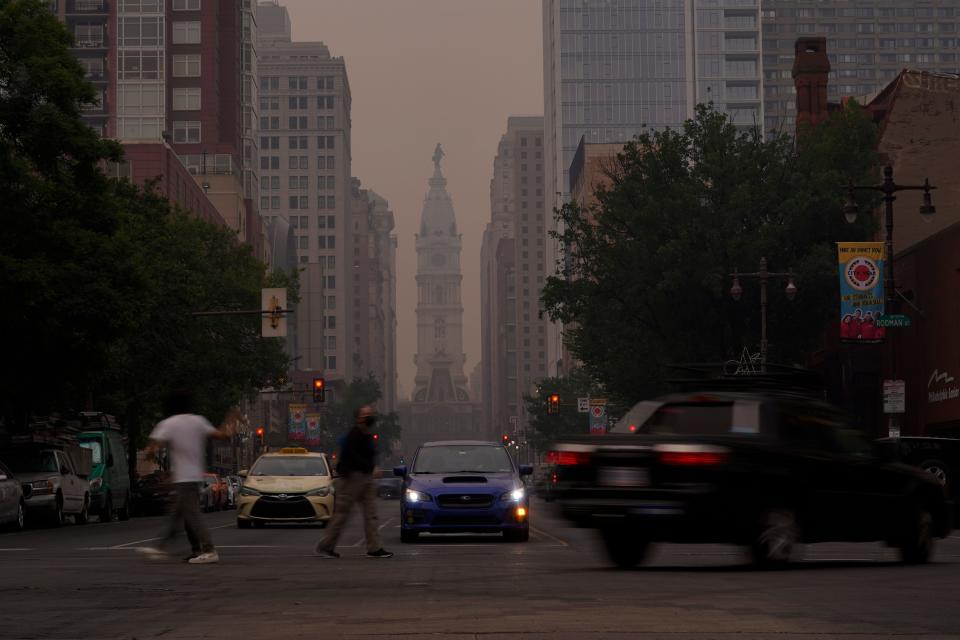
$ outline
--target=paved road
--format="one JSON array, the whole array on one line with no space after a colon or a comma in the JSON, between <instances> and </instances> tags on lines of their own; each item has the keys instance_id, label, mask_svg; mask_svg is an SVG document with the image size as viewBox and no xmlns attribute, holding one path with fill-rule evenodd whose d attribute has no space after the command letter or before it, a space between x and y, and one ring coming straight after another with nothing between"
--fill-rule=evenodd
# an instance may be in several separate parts
<instances>
[{"instance_id":1,"label":"paved road","mask_svg":"<svg viewBox=\"0 0 960 640\"><path fill-rule=\"evenodd\" d=\"M960 638L960 534L941 543L934 564L916 567L898 565L893 552L878 545L813 545L806 550L806 560L785 571L766 572L749 569L740 549L722 546L660 546L642 569L624 572L610 568L589 531L569 528L539 501L532 506L535 529L529 543L509 543L481 536L436 537L414 545L400 544L396 502L383 502L381 509L385 545L398 554L391 560L366 559L358 520L346 532L339 560L322 560L311 553L321 529L289 526L237 531L231 512L206 515L223 558L219 566L144 561L134 549L149 542L161 525L158 518L0 534L0 638L232 638L481 638L566 639L623 638L807 640L825 638Z\"/></svg>"}]
</instances>

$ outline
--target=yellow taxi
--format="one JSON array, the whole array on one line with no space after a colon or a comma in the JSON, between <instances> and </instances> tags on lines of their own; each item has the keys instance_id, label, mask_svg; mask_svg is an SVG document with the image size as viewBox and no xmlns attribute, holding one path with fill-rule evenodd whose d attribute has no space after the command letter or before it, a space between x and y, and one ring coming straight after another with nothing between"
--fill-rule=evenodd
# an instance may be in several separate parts
<instances>
[{"instance_id":1,"label":"yellow taxi","mask_svg":"<svg viewBox=\"0 0 960 640\"><path fill-rule=\"evenodd\" d=\"M326 455L322 453L312 453L303 448L290 447L260 456L249 470L239 472L243 481L237 503L237 528L262 526L267 523L327 522L334 512L334 489L331 469Z\"/></svg>"}]
</instances>

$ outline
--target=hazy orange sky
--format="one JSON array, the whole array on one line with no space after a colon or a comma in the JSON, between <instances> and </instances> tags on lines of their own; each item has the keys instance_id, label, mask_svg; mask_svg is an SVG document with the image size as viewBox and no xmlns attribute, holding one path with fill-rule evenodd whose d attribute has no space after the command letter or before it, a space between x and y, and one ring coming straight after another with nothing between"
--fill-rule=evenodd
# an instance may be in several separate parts
<instances>
[{"instance_id":1,"label":"hazy orange sky","mask_svg":"<svg viewBox=\"0 0 960 640\"><path fill-rule=\"evenodd\" d=\"M445 146L443 166L463 240L464 341L468 376L480 357L480 308L479 257L483 229L489 218L489 184L496 149L510 115L541 115L543 110L541 0L279 0L290 11L294 40L326 42L334 56L344 56L352 94L352 172L366 186L388 200L395 215L398 241L398 369L400 386L407 395L411 392L414 374L416 285L414 240L432 166L431 156L437 141Z\"/></svg>"}]
</instances>

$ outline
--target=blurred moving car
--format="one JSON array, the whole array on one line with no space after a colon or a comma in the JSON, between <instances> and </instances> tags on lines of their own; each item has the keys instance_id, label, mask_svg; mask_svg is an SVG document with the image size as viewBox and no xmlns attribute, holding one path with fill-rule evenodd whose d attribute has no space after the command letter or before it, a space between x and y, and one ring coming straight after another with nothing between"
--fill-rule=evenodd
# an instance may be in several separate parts
<instances>
[{"instance_id":1,"label":"blurred moving car","mask_svg":"<svg viewBox=\"0 0 960 640\"><path fill-rule=\"evenodd\" d=\"M215 511L225 509L227 502L227 490L225 482L221 479L219 475L205 472L199 498L202 511Z\"/></svg>"},{"instance_id":2,"label":"blurred moving car","mask_svg":"<svg viewBox=\"0 0 960 640\"><path fill-rule=\"evenodd\" d=\"M7 462L22 484L28 521L39 515L55 526L63 524L66 515L73 515L77 524L86 524L88 520L90 501L89 485L86 479L86 473L90 469L77 469L74 459L65 449L43 448L24 448ZM89 452L78 447L73 448L84 453L89 463Z\"/></svg>"},{"instance_id":3,"label":"blurred moving car","mask_svg":"<svg viewBox=\"0 0 960 640\"><path fill-rule=\"evenodd\" d=\"M558 496L564 516L577 523L599 529L613 563L627 568L641 562L651 542L692 543L731 543L749 546L755 563L776 566L788 562L796 543L835 541L883 541L898 548L905 563L924 563L930 558L936 537L945 537L950 530L949 511L942 488L932 475L914 467L887 461L873 453L871 447L835 408L813 398L786 392L717 392L708 390L667 396L650 418L631 432L567 439L549 457L559 466Z\"/></svg>"},{"instance_id":4,"label":"blurred moving car","mask_svg":"<svg viewBox=\"0 0 960 640\"><path fill-rule=\"evenodd\" d=\"M246 528L263 525L270 522L281 523L328 522L334 511L334 490L330 468L326 455L322 453L312 453L303 448L291 447L260 456L249 471L240 471L243 481L237 506L237 528Z\"/></svg>"},{"instance_id":5,"label":"blurred moving car","mask_svg":"<svg viewBox=\"0 0 960 640\"><path fill-rule=\"evenodd\" d=\"M394 499L401 497L402 487L402 481L399 477L390 476L377 479L377 496L386 499Z\"/></svg>"},{"instance_id":6,"label":"blurred moving car","mask_svg":"<svg viewBox=\"0 0 960 640\"><path fill-rule=\"evenodd\" d=\"M138 478L135 489L134 502L135 512L139 515L155 515L166 513L175 498L175 490L170 483L169 473L162 471L157 471Z\"/></svg>"},{"instance_id":7,"label":"blurred moving car","mask_svg":"<svg viewBox=\"0 0 960 640\"><path fill-rule=\"evenodd\" d=\"M115 516L122 520L129 519L132 497L125 445L119 427L92 431L85 431L78 436L80 446L90 450L92 455L92 468L88 480L90 488L91 512L98 514L100 522L108 522L113 520Z\"/></svg>"},{"instance_id":8,"label":"blurred moving car","mask_svg":"<svg viewBox=\"0 0 960 640\"><path fill-rule=\"evenodd\" d=\"M25 526L25 513L26 509L23 494L24 489L20 481L7 466L0 462L0 526L8 526L16 530L22 530Z\"/></svg>"},{"instance_id":9,"label":"blurred moving car","mask_svg":"<svg viewBox=\"0 0 960 640\"><path fill-rule=\"evenodd\" d=\"M401 503L401 540L406 543L415 541L421 533L502 533L508 541L524 542L529 539L529 498L521 477L533 474L531 465L516 466L506 450L499 443L476 441L427 442L418 448L411 467L399 466L394 469L394 474L403 478L403 497Z\"/></svg>"},{"instance_id":10,"label":"blurred moving car","mask_svg":"<svg viewBox=\"0 0 960 640\"><path fill-rule=\"evenodd\" d=\"M907 436L898 438L885 438L877 441L880 453L894 460L919 467L932 474L943 487L952 506L955 525L960 523L960 483L960 439L952 438Z\"/></svg>"}]
</instances>

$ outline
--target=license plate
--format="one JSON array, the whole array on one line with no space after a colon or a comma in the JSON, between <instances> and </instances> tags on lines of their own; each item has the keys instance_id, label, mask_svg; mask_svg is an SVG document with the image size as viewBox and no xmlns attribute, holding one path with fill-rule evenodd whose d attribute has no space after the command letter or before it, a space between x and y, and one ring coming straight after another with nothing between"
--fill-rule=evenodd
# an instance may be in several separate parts
<instances>
[{"instance_id":1,"label":"license plate","mask_svg":"<svg viewBox=\"0 0 960 640\"><path fill-rule=\"evenodd\" d=\"M600 469L599 474L598 483L603 486L622 487L644 487L649 485L649 472L646 468L634 467L605 467Z\"/></svg>"}]
</instances>

